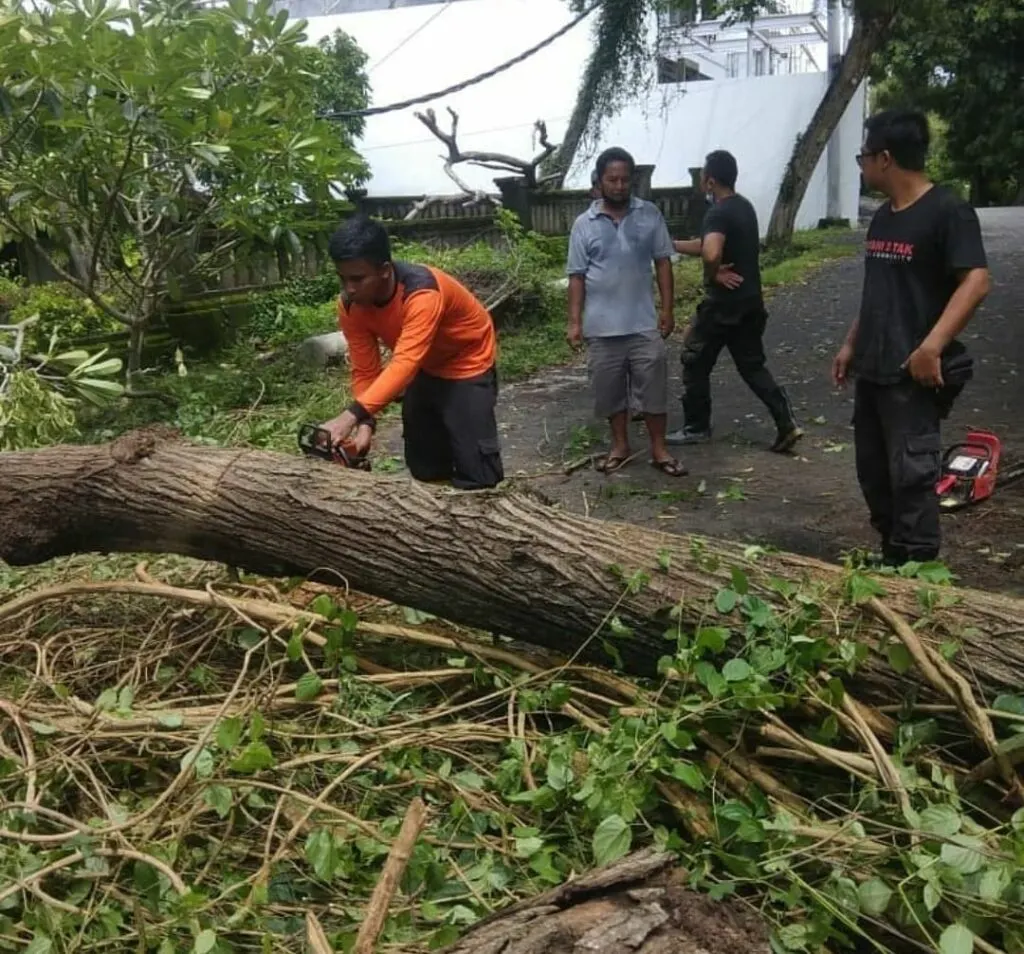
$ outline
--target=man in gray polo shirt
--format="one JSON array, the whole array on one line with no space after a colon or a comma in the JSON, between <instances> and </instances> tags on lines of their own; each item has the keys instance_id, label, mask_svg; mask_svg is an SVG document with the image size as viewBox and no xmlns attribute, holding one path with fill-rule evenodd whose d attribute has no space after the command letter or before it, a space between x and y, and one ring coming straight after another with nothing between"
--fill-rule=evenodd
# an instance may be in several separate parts
<instances>
[{"instance_id":1,"label":"man in gray polo shirt","mask_svg":"<svg viewBox=\"0 0 1024 954\"><path fill-rule=\"evenodd\" d=\"M670 454L665 443L667 416L667 360L664 340L674 329L673 303L672 240L660 211L652 204L631 195L635 163L627 151L612 147L598 156L595 179L601 195L574 223L570 237L567 270L569 277L569 314L567 336L575 348L587 342L588 364L597 416L609 419L612 436L610 451L597 463L598 470L609 474L623 466L631 456L628 428L630 391L639 402L650 438L651 464L669 476L684 476L687 470ZM651 263L657 276L661 309L655 312Z\"/></svg>"}]
</instances>

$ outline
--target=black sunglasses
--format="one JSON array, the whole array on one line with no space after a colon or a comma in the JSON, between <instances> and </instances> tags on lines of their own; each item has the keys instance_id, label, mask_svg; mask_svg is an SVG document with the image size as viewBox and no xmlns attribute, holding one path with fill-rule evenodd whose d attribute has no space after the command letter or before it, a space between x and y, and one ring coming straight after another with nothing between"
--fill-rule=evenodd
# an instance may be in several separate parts
<instances>
[{"instance_id":1,"label":"black sunglasses","mask_svg":"<svg viewBox=\"0 0 1024 954\"><path fill-rule=\"evenodd\" d=\"M863 167L864 159L876 156L881 154L885 150L876 150L874 151L867 151L857 154L855 158L858 166Z\"/></svg>"}]
</instances>

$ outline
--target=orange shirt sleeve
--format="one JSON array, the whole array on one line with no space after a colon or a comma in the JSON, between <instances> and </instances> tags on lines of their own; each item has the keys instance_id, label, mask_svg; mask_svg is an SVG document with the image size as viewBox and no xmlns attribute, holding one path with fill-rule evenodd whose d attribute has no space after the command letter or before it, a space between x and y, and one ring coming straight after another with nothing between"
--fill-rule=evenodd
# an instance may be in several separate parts
<instances>
[{"instance_id":1,"label":"orange shirt sleeve","mask_svg":"<svg viewBox=\"0 0 1024 954\"><path fill-rule=\"evenodd\" d=\"M375 336L367 330L358 319L347 311L339 297L338 305L339 327L348 344L351 375L351 386L354 397L358 400L371 386L381 373L381 361L379 344Z\"/></svg>"},{"instance_id":2,"label":"orange shirt sleeve","mask_svg":"<svg viewBox=\"0 0 1024 954\"><path fill-rule=\"evenodd\" d=\"M391 359L385 369L363 393L355 395L365 413L372 416L396 399L408 386L422 366L437 333L442 317L444 300L440 291L426 290L414 293L404 302L402 329L394 348Z\"/></svg>"}]
</instances>

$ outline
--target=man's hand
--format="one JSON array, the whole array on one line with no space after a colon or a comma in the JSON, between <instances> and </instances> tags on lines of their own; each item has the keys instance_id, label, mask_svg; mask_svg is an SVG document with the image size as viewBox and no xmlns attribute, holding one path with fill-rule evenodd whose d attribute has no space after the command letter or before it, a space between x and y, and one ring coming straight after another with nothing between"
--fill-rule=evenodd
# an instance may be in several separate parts
<instances>
[{"instance_id":1,"label":"man's hand","mask_svg":"<svg viewBox=\"0 0 1024 954\"><path fill-rule=\"evenodd\" d=\"M841 348L833 360L832 369L832 376L833 382L836 387L845 387L848 380L848 370L853 358L854 350L853 345L847 342Z\"/></svg>"},{"instance_id":2,"label":"man's hand","mask_svg":"<svg viewBox=\"0 0 1024 954\"><path fill-rule=\"evenodd\" d=\"M332 442L332 447L337 445L349 437L352 432L357 426L358 422L356 416L350 411L345 410L342 414L335 418L322 424L322 428L326 430L330 433Z\"/></svg>"},{"instance_id":3,"label":"man's hand","mask_svg":"<svg viewBox=\"0 0 1024 954\"><path fill-rule=\"evenodd\" d=\"M568 323L566 336L569 344L574 350L578 350L582 347L583 341L582 322L578 320L570 319Z\"/></svg>"},{"instance_id":4,"label":"man's hand","mask_svg":"<svg viewBox=\"0 0 1024 954\"><path fill-rule=\"evenodd\" d=\"M669 309L662 311L659 320L659 330L663 338L667 338L671 335L675 328L675 320L673 311Z\"/></svg>"},{"instance_id":5,"label":"man's hand","mask_svg":"<svg viewBox=\"0 0 1024 954\"><path fill-rule=\"evenodd\" d=\"M370 424L362 424L357 429L353 440L355 452L357 456L362 457L369 451L372 441L374 431Z\"/></svg>"},{"instance_id":6,"label":"man's hand","mask_svg":"<svg viewBox=\"0 0 1024 954\"><path fill-rule=\"evenodd\" d=\"M904 366L908 370L915 382L924 387L936 389L941 388L944 384L941 371L941 352L930 346L925 342L912 353Z\"/></svg>"},{"instance_id":7,"label":"man's hand","mask_svg":"<svg viewBox=\"0 0 1024 954\"><path fill-rule=\"evenodd\" d=\"M728 265L722 264L718 269L714 278L715 282L730 290L738 288L744 281L743 277L735 271L733 265Z\"/></svg>"}]
</instances>

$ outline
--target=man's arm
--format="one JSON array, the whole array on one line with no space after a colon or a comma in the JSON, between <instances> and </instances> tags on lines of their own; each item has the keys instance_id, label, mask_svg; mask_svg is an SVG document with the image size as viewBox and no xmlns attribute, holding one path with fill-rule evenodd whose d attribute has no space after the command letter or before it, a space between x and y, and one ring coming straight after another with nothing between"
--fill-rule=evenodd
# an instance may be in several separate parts
<instances>
[{"instance_id":1,"label":"man's arm","mask_svg":"<svg viewBox=\"0 0 1024 954\"><path fill-rule=\"evenodd\" d=\"M674 275L671 260L667 258L660 258L655 261L655 268L661 307L659 323L659 329L664 337L671 335L675 327L674 310Z\"/></svg>"},{"instance_id":2,"label":"man's arm","mask_svg":"<svg viewBox=\"0 0 1024 954\"><path fill-rule=\"evenodd\" d=\"M568 297L568 316L567 337L572 347L577 347L582 344L582 317L585 298L585 275L576 273L569 276Z\"/></svg>"},{"instance_id":3,"label":"man's arm","mask_svg":"<svg viewBox=\"0 0 1024 954\"><path fill-rule=\"evenodd\" d=\"M700 257L702 253L702 240L698 238L686 240L675 240L673 243L674 250L679 254L694 257Z\"/></svg>"},{"instance_id":4,"label":"man's arm","mask_svg":"<svg viewBox=\"0 0 1024 954\"><path fill-rule=\"evenodd\" d=\"M725 241L725 236L723 232L712 231L705 235L702 242L701 257L704 265L705 277L709 283L715 282L722 264Z\"/></svg>"},{"instance_id":5,"label":"man's arm","mask_svg":"<svg viewBox=\"0 0 1024 954\"><path fill-rule=\"evenodd\" d=\"M911 355L907 363L907 367L915 381L926 387L942 387L941 356L950 343L962 332L990 291L990 278L988 269L979 267L958 274L959 285L932 330L921 344Z\"/></svg>"},{"instance_id":6,"label":"man's arm","mask_svg":"<svg viewBox=\"0 0 1024 954\"><path fill-rule=\"evenodd\" d=\"M338 297L339 327L347 342L353 395L357 401L370 388L381 372L381 359L378 339L365 328L358 318L350 314ZM337 417L321 425L331 433L333 442L339 442L347 438L355 428L355 442L357 454L365 454L369 448L376 425L371 414L357 420L350 407Z\"/></svg>"},{"instance_id":7,"label":"man's arm","mask_svg":"<svg viewBox=\"0 0 1024 954\"><path fill-rule=\"evenodd\" d=\"M567 338L572 347L579 347L582 343L582 323L585 298L585 283L586 273L589 266L589 257L582 231L577 221L573 226L570 235L567 264L566 268L569 282L568 291L568 309Z\"/></svg>"},{"instance_id":8,"label":"man's arm","mask_svg":"<svg viewBox=\"0 0 1024 954\"><path fill-rule=\"evenodd\" d=\"M339 327L348 345L352 392L357 399L367 390L381 373L381 359L378 339L366 329L360 321L349 314L339 298Z\"/></svg>"},{"instance_id":9,"label":"man's arm","mask_svg":"<svg viewBox=\"0 0 1024 954\"><path fill-rule=\"evenodd\" d=\"M941 372L941 354L964 329L990 291L990 278L979 221L975 210L966 203L958 203L948 211L945 223L945 265L949 272L955 274L958 286L932 330L907 361L907 367L915 381L926 387L941 387L943 383Z\"/></svg>"},{"instance_id":10,"label":"man's arm","mask_svg":"<svg viewBox=\"0 0 1024 954\"><path fill-rule=\"evenodd\" d=\"M436 336L443 312L443 297L440 291L425 290L414 293L405 302L402 329L387 367L380 373L369 387L358 396L349 409L361 424L393 401L406 389L420 369Z\"/></svg>"},{"instance_id":11,"label":"man's arm","mask_svg":"<svg viewBox=\"0 0 1024 954\"><path fill-rule=\"evenodd\" d=\"M853 357L857 334L859 326L859 316L852 323L847 333L845 341L833 361L832 370L833 383L838 387L843 387L847 384L849 367Z\"/></svg>"}]
</instances>

